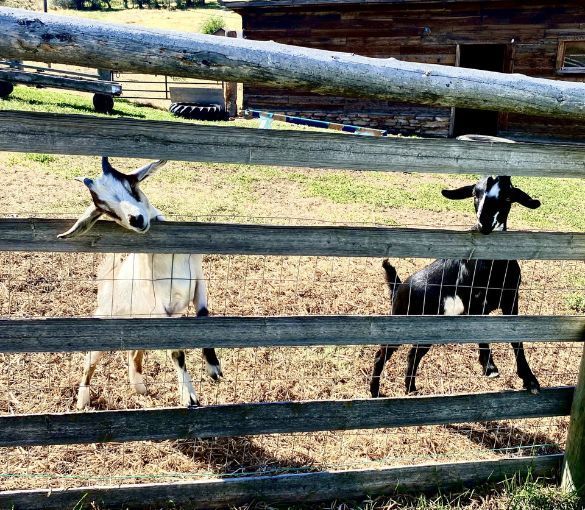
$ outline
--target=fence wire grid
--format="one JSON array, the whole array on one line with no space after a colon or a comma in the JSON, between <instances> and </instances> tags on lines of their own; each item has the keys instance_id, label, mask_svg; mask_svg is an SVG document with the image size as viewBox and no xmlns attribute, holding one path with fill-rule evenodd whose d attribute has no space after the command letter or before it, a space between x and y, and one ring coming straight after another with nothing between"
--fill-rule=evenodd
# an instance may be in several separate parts
<instances>
[{"instance_id":1,"label":"fence wire grid","mask_svg":"<svg viewBox=\"0 0 585 510\"><path fill-rule=\"evenodd\" d=\"M0 484L6 489L129 483L371 467L459 460L468 460L553 453L563 449L569 419L562 417L436 426L423 426L373 430L331 431L212 439L14 448L3 448L4 462L0 475ZM338 315L389 315L391 304L380 258L358 258L207 255L202 258L211 316ZM371 371L377 346L306 347L217 349L224 375L219 384L209 379L199 350L187 350L187 365L203 405L266 401L368 398ZM108 256L82 253L34 253L0 252L0 318L91 317L96 310L99 266ZM74 411L77 391L83 367L83 353L0 354L0 415ZM418 395L438 395L520 389L512 348L507 344L493 344L494 359L502 375L496 379L482 378L477 345L435 345L423 360L418 373ZM179 406L176 375L166 351L148 351L144 363L147 395L137 395L129 385L126 353L108 353L99 364L91 383L92 409L105 410ZM518 307L521 315L572 315L584 313L585 261L519 261L523 271ZM525 344L528 362L543 387L572 385L576 382L582 347L578 343ZM386 396L403 396L407 346L402 347L387 365L382 377L382 390ZM391 259L402 279L429 263L428 259ZM203 221L266 223L266 218L216 217L176 218ZM316 221L270 219L273 224L321 224ZM184 314L194 316L196 312L191 306Z\"/></svg>"}]
</instances>

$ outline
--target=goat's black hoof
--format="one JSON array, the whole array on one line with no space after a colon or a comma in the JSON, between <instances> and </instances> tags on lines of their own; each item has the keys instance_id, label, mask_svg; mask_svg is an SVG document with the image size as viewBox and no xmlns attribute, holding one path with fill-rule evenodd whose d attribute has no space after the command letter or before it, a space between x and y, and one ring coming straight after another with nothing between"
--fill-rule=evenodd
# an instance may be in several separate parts
<instances>
[{"instance_id":1,"label":"goat's black hoof","mask_svg":"<svg viewBox=\"0 0 585 510\"><path fill-rule=\"evenodd\" d=\"M372 398L382 398L383 396L380 392L379 386L379 382L372 382L370 385L370 393Z\"/></svg>"},{"instance_id":2,"label":"goat's black hoof","mask_svg":"<svg viewBox=\"0 0 585 510\"><path fill-rule=\"evenodd\" d=\"M528 382L524 384L525 389L527 389L531 394L535 395L539 395L540 393L540 386L538 382L539 381L534 380Z\"/></svg>"},{"instance_id":3,"label":"goat's black hoof","mask_svg":"<svg viewBox=\"0 0 585 510\"><path fill-rule=\"evenodd\" d=\"M201 407L200 401L199 400L195 400L195 401L191 399L189 405L186 407L190 409Z\"/></svg>"},{"instance_id":4,"label":"goat's black hoof","mask_svg":"<svg viewBox=\"0 0 585 510\"><path fill-rule=\"evenodd\" d=\"M488 365L485 370L483 375L489 378L496 378L500 376L499 370L495 366L489 367Z\"/></svg>"}]
</instances>

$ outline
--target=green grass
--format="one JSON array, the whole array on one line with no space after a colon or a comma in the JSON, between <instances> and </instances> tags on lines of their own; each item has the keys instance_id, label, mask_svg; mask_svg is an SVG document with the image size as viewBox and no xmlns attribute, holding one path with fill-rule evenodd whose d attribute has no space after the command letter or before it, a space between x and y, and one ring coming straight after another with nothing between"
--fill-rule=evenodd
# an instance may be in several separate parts
<instances>
[{"instance_id":1,"label":"green grass","mask_svg":"<svg viewBox=\"0 0 585 510\"><path fill-rule=\"evenodd\" d=\"M241 18L238 14L223 8L216 2L208 2L204 7L183 10L167 9L129 9L115 8L111 10L93 11L82 11L61 9L57 10L51 8L51 12L63 15L87 18L108 23L127 24L149 28L188 32L200 32L210 18L221 18L224 28L232 30L241 30ZM112 2L114 7L120 3Z\"/></svg>"},{"instance_id":2,"label":"green grass","mask_svg":"<svg viewBox=\"0 0 585 510\"><path fill-rule=\"evenodd\" d=\"M199 164L196 171L207 170L216 177L213 186L224 191L222 213L244 214L247 208L261 197L266 198L267 190L287 189L296 196L317 200L321 203L339 206L340 214L345 215L344 208L353 209L343 221L375 221L380 223L397 224L392 212L400 209L402 218L408 218L408 211L412 211L413 218L432 225L444 225L442 213L456 214L461 225L472 221L472 201L451 201L441 197L441 189L473 181L475 176L403 174L391 172L308 171L264 166L214 164ZM531 178L513 178L514 183L542 202L541 208L532 211L515 204L510 219L510 229L527 228L550 230L585 231L585 215L579 214L585 195L585 181L572 179ZM8 99L0 100L0 109L95 115L90 94L84 94L18 86ZM37 163L51 173L67 178L87 174L87 162L81 158L62 157L43 155L14 156L10 160L13 165L19 162ZM185 120L175 117L168 111L117 99L115 105L114 116L146 120L186 122L211 125L216 123ZM184 170L194 166L176 164L164 173L166 180L180 182L185 180ZM258 120L238 119L231 123L218 123L225 127L240 127L257 128ZM187 214L194 209L177 198L175 205L180 209L177 214ZM273 129L311 129L305 127L273 122ZM580 296L575 296L572 308L580 311L584 306ZM291 212L290 216L304 216L303 212Z\"/></svg>"},{"instance_id":3,"label":"green grass","mask_svg":"<svg viewBox=\"0 0 585 510\"><path fill-rule=\"evenodd\" d=\"M434 495L406 495L390 498L384 497L359 501L335 501L318 505L281 505L259 506L257 510L307 510L311 509L336 510L584 510L583 505L575 494L562 491L558 486L544 480L536 480L529 476L526 480L520 482L515 478L500 483L458 493ZM249 509L253 510L253 507L241 507L237 510Z\"/></svg>"}]
</instances>

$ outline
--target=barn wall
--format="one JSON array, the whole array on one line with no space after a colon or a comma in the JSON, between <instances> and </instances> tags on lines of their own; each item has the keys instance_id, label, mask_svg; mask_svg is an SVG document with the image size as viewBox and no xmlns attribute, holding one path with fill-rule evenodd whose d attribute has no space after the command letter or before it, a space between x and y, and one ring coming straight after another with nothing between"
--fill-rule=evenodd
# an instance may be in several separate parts
<instances>
[{"instance_id":1,"label":"barn wall","mask_svg":"<svg viewBox=\"0 0 585 510\"><path fill-rule=\"evenodd\" d=\"M510 44L513 71L533 76L556 78L556 62L559 39L585 38L585 3L578 1L551 2L546 0L522 1L503 1L485 0L472 2L403 4L393 5L389 4L266 8L241 10L245 37L258 40L272 40L289 44L339 51L349 51L366 56L384 58L392 57L417 62L455 65L457 44L474 43ZM400 104L384 101L362 100L313 95L300 91L276 91L256 86L245 86L244 106L385 128L398 133L448 136L450 109ZM504 126L506 132L519 134L529 130L545 135L562 124L551 121L510 114ZM569 132L564 128L562 134L584 136L585 126L575 126ZM566 79L585 79L577 75Z\"/></svg>"}]
</instances>

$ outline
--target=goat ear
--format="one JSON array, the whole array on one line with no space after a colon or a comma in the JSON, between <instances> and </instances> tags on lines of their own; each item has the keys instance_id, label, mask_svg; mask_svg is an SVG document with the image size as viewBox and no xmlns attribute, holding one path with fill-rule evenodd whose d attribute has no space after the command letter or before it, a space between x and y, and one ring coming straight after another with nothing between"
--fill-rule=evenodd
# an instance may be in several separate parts
<instances>
[{"instance_id":1,"label":"goat ear","mask_svg":"<svg viewBox=\"0 0 585 510\"><path fill-rule=\"evenodd\" d=\"M95 184L95 182L93 179L86 177L76 177L75 180L76 180L83 183L88 189L92 190Z\"/></svg>"},{"instance_id":2,"label":"goat ear","mask_svg":"<svg viewBox=\"0 0 585 510\"><path fill-rule=\"evenodd\" d=\"M525 192L518 188L513 188L512 195L512 201L531 209L535 209L541 206L541 202L539 200L533 199Z\"/></svg>"},{"instance_id":3,"label":"goat ear","mask_svg":"<svg viewBox=\"0 0 585 510\"><path fill-rule=\"evenodd\" d=\"M137 182L140 182L149 177L155 173L163 166L167 163L167 160L159 160L150 163L138 169L130 174L130 175L134 176Z\"/></svg>"},{"instance_id":4,"label":"goat ear","mask_svg":"<svg viewBox=\"0 0 585 510\"><path fill-rule=\"evenodd\" d=\"M58 238L65 239L78 236L79 235L90 230L100 217L103 214L92 203L85 211L73 226L67 231L57 236Z\"/></svg>"},{"instance_id":5,"label":"goat ear","mask_svg":"<svg viewBox=\"0 0 585 510\"><path fill-rule=\"evenodd\" d=\"M476 185L468 185L452 190L442 190L441 192L444 197L453 200L458 200L473 197L473 191Z\"/></svg>"},{"instance_id":6,"label":"goat ear","mask_svg":"<svg viewBox=\"0 0 585 510\"><path fill-rule=\"evenodd\" d=\"M102 157L102 171L104 175L112 174L116 172L116 171L112 166L109 161L108 157Z\"/></svg>"}]
</instances>

